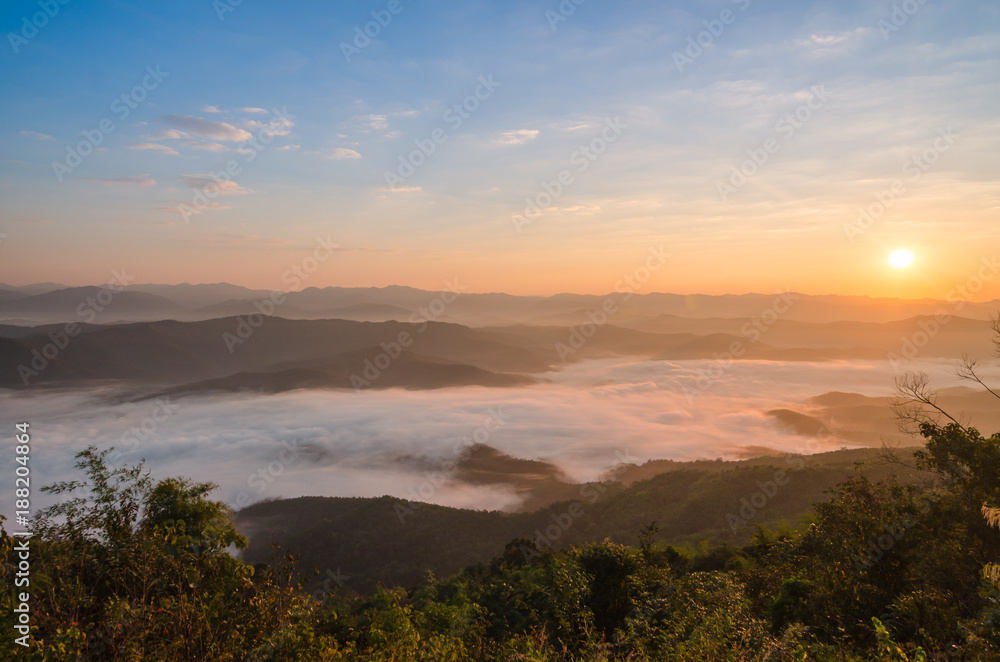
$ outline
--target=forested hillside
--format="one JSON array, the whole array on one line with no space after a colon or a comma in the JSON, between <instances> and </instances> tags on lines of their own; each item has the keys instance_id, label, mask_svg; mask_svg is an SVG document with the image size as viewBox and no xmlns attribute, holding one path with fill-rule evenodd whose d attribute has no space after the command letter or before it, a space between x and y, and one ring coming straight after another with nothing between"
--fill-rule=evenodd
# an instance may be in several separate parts
<instances>
[{"instance_id":1,"label":"forested hillside","mask_svg":"<svg viewBox=\"0 0 1000 662\"><path fill-rule=\"evenodd\" d=\"M492 558L440 579L429 573L418 584L404 588L385 586L357 595L340 568L330 569L304 589L296 576L295 557L275 548L270 564L248 565L226 553L227 546L245 547L247 541L233 528L225 504L209 500L212 487L175 478L154 483L140 467L108 469L104 453L92 447L78 456L91 496L69 498L75 483L49 488L67 499L37 520L32 540L31 635L27 650L5 637L2 646L7 659L58 660L871 660L992 660L999 650L1000 592L983 579L983 566L1000 558L1000 533L983 519L983 503L1000 503L1000 434L987 438L958 424L922 424L927 447L916 454L917 465L937 478L930 484L852 476L812 508L813 522L800 533L776 533L760 527L745 544L679 548L659 541L657 526L635 527L634 521L649 513L659 486L689 490L685 508L662 522L698 531L698 491L718 480L730 484L735 493L765 467L712 474L679 470L635 485L593 505L590 523L567 529L567 541L636 508L634 519L609 526L610 535L634 538L630 546L609 540L549 549L524 536L510 541ZM444 510L429 508L405 525L448 543L453 533L441 519L436 530L431 524ZM18 566L14 539L2 532L5 581L11 581ZM494 514L468 514L467 525L482 533L494 527ZM8 591L0 598L7 632L13 631L13 595ZM803 467L800 476L816 478L823 472ZM402 548L396 558L418 565Z\"/></svg>"},{"instance_id":2,"label":"forested hillside","mask_svg":"<svg viewBox=\"0 0 1000 662\"><path fill-rule=\"evenodd\" d=\"M700 545L744 545L760 526L789 532L804 529L812 515L812 503L829 500L833 487L857 475L876 481L893 476L906 483L931 480L932 474L914 469L913 448L899 451L891 462L876 449L860 449L809 456L792 455L733 462L672 463L668 472L664 463L648 463L664 473L625 486L618 478L644 474L645 466L625 465L616 469L608 482L577 485L561 483L563 498L531 512L510 513L464 510L383 497L378 499L313 497L263 502L241 510L235 524L252 541L242 558L255 563L267 561L274 541L299 557L302 568L321 572L341 567L350 577L349 588L366 593L379 584L413 586L430 570L439 575L450 575L473 563L484 562L503 552L505 544L517 538L530 539L545 550L609 540L619 544L634 544L639 530L654 521L659 528L654 541L692 550Z\"/></svg>"}]
</instances>

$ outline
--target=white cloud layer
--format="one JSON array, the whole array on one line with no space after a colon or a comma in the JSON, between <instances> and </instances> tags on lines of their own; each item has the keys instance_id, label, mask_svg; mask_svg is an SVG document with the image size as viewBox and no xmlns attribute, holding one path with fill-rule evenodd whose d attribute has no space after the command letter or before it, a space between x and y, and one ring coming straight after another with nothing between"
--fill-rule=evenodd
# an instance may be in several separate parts
<instances>
[{"instance_id":1,"label":"white cloud layer","mask_svg":"<svg viewBox=\"0 0 1000 662\"><path fill-rule=\"evenodd\" d=\"M493 409L507 420L499 430L477 439L514 456L553 461L576 480L592 480L619 461L615 453L628 453L639 459L740 458L749 445L795 452L817 452L839 447L843 442L821 442L780 431L765 412L778 407L798 408L805 399L829 391L857 392L874 396L892 394L893 371L887 362L837 361L823 363L738 362L689 401L683 388L695 391L712 361L635 362L611 359L578 364L551 376L553 382L522 389L462 388L419 392L396 390L363 392L299 391L273 396L200 396L174 400L179 409L160 423L153 423L155 401L118 404L109 399L112 389L86 391L46 390L0 393L0 424L10 430L15 422L28 421L38 443L33 452L32 473L40 486L72 477L73 454L89 445L127 449L129 428L148 428L137 448L124 454L125 463L145 458L155 477L180 475L221 484L220 497L232 503L242 494L251 499L308 495L409 497L425 480L426 465L452 455L455 444L470 443ZM514 497L502 490L461 485L437 490L430 500L447 505L486 508L514 506ZM937 386L955 385L951 360L913 365L931 373ZM295 460L282 465L278 459L285 443L302 448ZM13 471L10 454L0 459L0 471ZM263 471L268 480L264 489L250 477Z\"/></svg>"}]
</instances>

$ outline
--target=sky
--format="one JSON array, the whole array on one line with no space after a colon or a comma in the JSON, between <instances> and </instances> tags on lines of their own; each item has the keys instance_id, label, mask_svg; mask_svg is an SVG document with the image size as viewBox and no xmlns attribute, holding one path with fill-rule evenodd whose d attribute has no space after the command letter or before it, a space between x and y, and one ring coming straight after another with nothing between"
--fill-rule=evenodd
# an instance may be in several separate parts
<instances>
[{"instance_id":1,"label":"sky","mask_svg":"<svg viewBox=\"0 0 1000 662\"><path fill-rule=\"evenodd\" d=\"M649 291L714 294L795 290L803 293L942 298L995 255L1000 171L1000 4L935 0L828 2L567 0L438 2L433 0L267 3L257 0L180 0L168 3L17 1L0 8L0 283L102 284L123 267L143 283L230 282L256 288L283 288L281 276L324 244L338 247L308 279L307 286L382 286L400 284L435 290L457 277L472 291L523 294L606 293L657 249L671 257L643 286ZM912 265L896 269L887 260L896 249L912 253ZM1000 298L1000 279L987 283L975 300Z\"/></svg>"}]
</instances>

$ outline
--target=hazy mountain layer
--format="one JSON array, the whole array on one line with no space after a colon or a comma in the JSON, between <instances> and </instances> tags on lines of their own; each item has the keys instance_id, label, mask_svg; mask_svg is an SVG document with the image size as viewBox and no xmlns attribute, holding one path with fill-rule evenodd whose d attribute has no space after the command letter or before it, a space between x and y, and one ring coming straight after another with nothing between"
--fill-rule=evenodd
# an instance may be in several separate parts
<instances>
[{"instance_id":1,"label":"hazy mountain layer","mask_svg":"<svg viewBox=\"0 0 1000 662\"><path fill-rule=\"evenodd\" d=\"M952 318L942 325L933 318L917 318L901 322L816 324L780 321L753 336L727 320L687 320L681 325L705 333L644 331L612 325L469 327L443 322L364 322L349 320L292 320L258 314L193 322L166 321L98 326L82 322L33 328L0 324L0 386L13 387L49 382L73 383L106 380L127 380L184 393L212 390L277 392L298 388L436 388L466 385L509 386L533 383L539 375L582 360L626 356L657 360L709 360L722 372L735 360L812 361L855 359L904 361L915 356L955 358L966 352L983 357L991 352L986 321ZM29 299L65 300L64 290ZM154 295L137 294L141 300L126 300L130 305L145 306ZM712 330L725 327L736 334Z\"/></svg>"},{"instance_id":2,"label":"hazy mountain layer","mask_svg":"<svg viewBox=\"0 0 1000 662\"><path fill-rule=\"evenodd\" d=\"M79 321L107 323L175 319L190 321L248 314L277 303L277 314L287 318L306 319L343 318L364 321L429 319L478 326L521 324L562 326L582 324L609 311L610 323L656 332L737 333L749 322L762 319L769 328L775 320L820 323L847 321L876 323L905 320L916 316L957 315L983 320L1000 309L1000 301L976 303L964 302L954 296L949 300L911 300L849 296L817 296L794 294L694 295L619 292L600 295L517 296L500 293L467 293L463 284L453 281L438 292L400 286L377 288L312 287L289 293L255 290L227 283L163 285L131 283L100 306L98 319L91 318L87 302L104 289L113 290L121 285L67 288L50 283L19 287L0 284L0 319L25 324ZM686 328L673 317L696 320L729 319L706 327L694 324ZM826 334L836 336L836 328L829 328Z\"/></svg>"}]
</instances>

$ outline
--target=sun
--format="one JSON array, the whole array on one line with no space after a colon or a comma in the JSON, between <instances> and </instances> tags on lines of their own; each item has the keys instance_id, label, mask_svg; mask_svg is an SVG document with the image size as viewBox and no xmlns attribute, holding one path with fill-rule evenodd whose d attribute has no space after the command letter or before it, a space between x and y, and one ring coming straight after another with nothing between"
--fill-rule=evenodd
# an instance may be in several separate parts
<instances>
[{"instance_id":1,"label":"sun","mask_svg":"<svg viewBox=\"0 0 1000 662\"><path fill-rule=\"evenodd\" d=\"M910 266L914 261L914 255L909 251L904 249L900 249L890 253L888 260L891 266L897 269L904 269Z\"/></svg>"}]
</instances>

